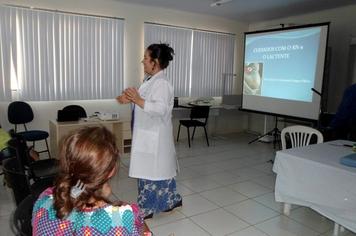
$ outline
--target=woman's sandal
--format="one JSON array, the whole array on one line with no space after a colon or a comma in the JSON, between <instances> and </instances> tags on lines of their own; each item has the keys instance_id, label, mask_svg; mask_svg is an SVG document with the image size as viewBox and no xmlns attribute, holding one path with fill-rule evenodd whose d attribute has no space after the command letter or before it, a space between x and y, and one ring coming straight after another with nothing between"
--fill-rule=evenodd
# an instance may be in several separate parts
<instances>
[{"instance_id":1,"label":"woman's sandal","mask_svg":"<svg viewBox=\"0 0 356 236\"><path fill-rule=\"evenodd\" d=\"M162 212L170 212L174 210L175 208L182 207L182 200L181 200L175 204L172 208L164 211Z\"/></svg>"}]
</instances>

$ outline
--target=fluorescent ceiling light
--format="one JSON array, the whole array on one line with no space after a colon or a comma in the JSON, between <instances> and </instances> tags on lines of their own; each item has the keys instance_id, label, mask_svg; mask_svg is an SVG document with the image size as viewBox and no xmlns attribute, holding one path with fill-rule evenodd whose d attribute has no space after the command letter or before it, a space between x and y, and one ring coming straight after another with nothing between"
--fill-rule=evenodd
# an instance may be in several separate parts
<instances>
[{"instance_id":1,"label":"fluorescent ceiling light","mask_svg":"<svg viewBox=\"0 0 356 236\"><path fill-rule=\"evenodd\" d=\"M219 6L226 3L233 1L231 0L220 0L213 2L210 6L212 7Z\"/></svg>"}]
</instances>

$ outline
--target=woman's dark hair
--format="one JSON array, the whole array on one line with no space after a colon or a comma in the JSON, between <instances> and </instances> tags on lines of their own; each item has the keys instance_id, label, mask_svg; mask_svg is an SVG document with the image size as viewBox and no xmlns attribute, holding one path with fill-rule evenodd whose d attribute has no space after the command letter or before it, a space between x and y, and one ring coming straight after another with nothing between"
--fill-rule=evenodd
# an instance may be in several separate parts
<instances>
[{"instance_id":1,"label":"woman's dark hair","mask_svg":"<svg viewBox=\"0 0 356 236\"><path fill-rule=\"evenodd\" d=\"M158 59L159 64L161 69L164 69L168 67L169 63L169 61L172 61L173 59L174 52L173 48L170 47L169 44L151 44L147 49L149 52L151 59Z\"/></svg>"},{"instance_id":2,"label":"woman's dark hair","mask_svg":"<svg viewBox=\"0 0 356 236\"><path fill-rule=\"evenodd\" d=\"M104 195L102 191L104 185L109 179L111 173L115 170L119 157L119 152L117 148L113 134L104 127L86 127L75 131L68 135L61 143L59 156L60 164L60 170L54 188L54 207L58 218L63 219L75 208L80 210L86 207L94 207L96 202L101 200L105 202L111 203ZM70 196L71 187L76 185L78 179L85 184L85 191L80 194L76 199Z\"/></svg>"}]
</instances>

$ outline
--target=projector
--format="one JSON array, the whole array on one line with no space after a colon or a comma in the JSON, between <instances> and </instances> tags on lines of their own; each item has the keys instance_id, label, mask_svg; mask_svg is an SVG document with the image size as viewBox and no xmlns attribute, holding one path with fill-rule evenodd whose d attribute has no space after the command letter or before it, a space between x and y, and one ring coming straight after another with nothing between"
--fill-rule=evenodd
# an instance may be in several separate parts
<instances>
[{"instance_id":1,"label":"projector","mask_svg":"<svg viewBox=\"0 0 356 236\"><path fill-rule=\"evenodd\" d=\"M99 119L105 121L114 120L118 120L119 118L119 114L117 113L99 113L98 116Z\"/></svg>"}]
</instances>

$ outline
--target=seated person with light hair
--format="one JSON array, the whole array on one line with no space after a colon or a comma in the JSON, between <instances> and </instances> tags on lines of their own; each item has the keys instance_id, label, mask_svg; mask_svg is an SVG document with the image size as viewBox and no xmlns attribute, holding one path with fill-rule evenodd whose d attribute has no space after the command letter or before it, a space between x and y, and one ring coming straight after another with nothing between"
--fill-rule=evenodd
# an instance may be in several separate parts
<instances>
[{"instance_id":1,"label":"seated person with light hair","mask_svg":"<svg viewBox=\"0 0 356 236\"><path fill-rule=\"evenodd\" d=\"M144 227L143 219L140 214L139 207L135 204L124 204L120 202L113 202L109 200L111 189L109 181L118 171L119 150L117 148L113 134L103 127L87 127L78 130L72 133L64 139L61 145L59 158L60 164L60 170L54 186L45 190L39 197L34 206L32 216L33 235L121 235L125 236L132 235L143 235Z\"/></svg>"}]
</instances>

